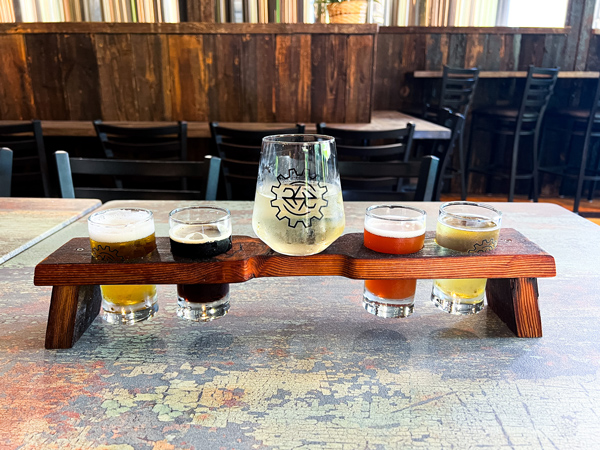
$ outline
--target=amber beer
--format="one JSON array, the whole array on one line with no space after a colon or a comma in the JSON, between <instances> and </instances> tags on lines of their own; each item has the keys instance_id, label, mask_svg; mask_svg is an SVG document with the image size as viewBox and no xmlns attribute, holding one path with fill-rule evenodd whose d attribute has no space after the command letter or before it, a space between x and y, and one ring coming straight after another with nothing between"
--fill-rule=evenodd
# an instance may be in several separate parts
<instances>
[{"instance_id":1,"label":"amber beer","mask_svg":"<svg viewBox=\"0 0 600 450\"><path fill-rule=\"evenodd\" d=\"M102 211L92 214L88 220L88 228L93 258L97 260L117 263L147 257L156 249L155 230L152 212L144 209L130 208L121 208ZM153 316L158 310L156 291L156 285L101 285L102 299L102 310L101 315L104 320L113 323L133 323L141 321Z\"/></svg>"},{"instance_id":2,"label":"amber beer","mask_svg":"<svg viewBox=\"0 0 600 450\"><path fill-rule=\"evenodd\" d=\"M425 236L425 211L415 208L397 205L377 205L368 208L365 218L364 243L366 247L379 253L396 254L408 254L417 252L423 248ZM363 306L371 313L383 317L406 317L414 311L414 296L416 288L416 279L405 279L391 280L365 280L365 286L363 300Z\"/></svg>"},{"instance_id":3,"label":"amber beer","mask_svg":"<svg viewBox=\"0 0 600 450\"><path fill-rule=\"evenodd\" d=\"M442 247L465 253L475 254L490 251L496 248L498 242L501 222L501 213L489 205L470 202L449 202L441 205L436 230L436 243ZM483 278L473 278L469 279L435 279L432 294L432 300L437 307L450 313L463 315L476 313L483 309L485 290L487 279Z\"/></svg>"},{"instance_id":4,"label":"amber beer","mask_svg":"<svg viewBox=\"0 0 600 450\"><path fill-rule=\"evenodd\" d=\"M172 254L178 258L201 259L210 258L226 252L232 248L232 230L229 210L223 208L207 207L190 207L172 210L169 217L170 223L169 234ZM178 308L177 313L179 317L195 321L209 321L225 315L229 309L229 284L177 284Z\"/></svg>"}]
</instances>

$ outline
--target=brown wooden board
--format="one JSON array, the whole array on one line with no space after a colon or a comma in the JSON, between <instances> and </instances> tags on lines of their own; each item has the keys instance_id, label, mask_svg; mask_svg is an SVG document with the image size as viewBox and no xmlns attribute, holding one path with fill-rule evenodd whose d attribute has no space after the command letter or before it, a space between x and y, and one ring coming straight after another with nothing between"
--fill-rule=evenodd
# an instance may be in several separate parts
<instances>
[{"instance_id":1,"label":"brown wooden board","mask_svg":"<svg viewBox=\"0 0 600 450\"><path fill-rule=\"evenodd\" d=\"M69 111L69 118L76 120L94 120L102 117L99 86L100 81L94 45L90 34L79 34L77 35L59 35L60 61L62 76L62 82L65 88L67 107Z\"/></svg>"},{"instance_id":2,"label":"brown wooden board","mask_svg":"<svg viewBox=\"0 0 600 450\"><path fill-rule=\"evenodd\" d=\"M171 115L171 86L168 81L170 80L170 64L165 64L164 61L169 61L168 44L168 37L154 34L132 34L130 37L133 50L133 65L138 107L139 120L146 121L158 121L167 120Z\"/></svg>"},{"instance_id":3,"label":"brown wooden board","mask_svg":"<svg viewBox=\"0 0 600 450\"><path fill-rule=\"evenodd\" d=\"M35 112L34 101L31 82L27 66L25 41L23 36L13 35L0 35L0 119L10 119L14 120L25 119L32 119Z\"/></svg>"},{"instance_id":4,"label":"brown wooden board","mask_svg":"<svg viewBox=\"0 0 600 450\"><path fill-rule=\"evenodd\" d=\"M69 118L66 102L64 85L61 81L60 58L57 35L44 35L32 34L25 37L28 59L28 67L31 78L32 86L36 86L33 92L36 109L36 119L50 119L65 120Z\"/></svg>"},{"instance_id":5,"label":"brown wooden board","mask_svg":"<svg viewBox=\"0 0 600 450\"><path fill-rule=\"evenodd\" d=\"M133 48L129 35L123 34L116 35L102 34L95 37L94 42L99 71L102 117L106 120L140 120L139 110L135 73L134 69Z\"/></svg>"},{"instance_id":6,"label":"brown wooden board","mask_svg":"<svg viewBox=\"0 0 600 450\"><path fill-rule=\"evenodd\" d=\"M375 252L364 247L362 233L351 233L342 236L323 252L317 255L302 257L285 256L275 252L258 239L245 236L234 236L232 249L227 253L205 261L196 261L171 255L169 238L157 238L157 251L146 260L114 264L93 261L90 255L89 240L85 238L74 238L39 264L35 270L34 284L40 286L46 285L59 286L101 284L180 284L235 283L261 277L317 276L343 276L355 279L515 278L553 277L556 273L554 258L514 229L502 229L498 245L494 251L470 255L445 249L434 243L434 232L427 232L424 248L420 252L409 255L387 255Z\"/></svg>"}]
</instances>

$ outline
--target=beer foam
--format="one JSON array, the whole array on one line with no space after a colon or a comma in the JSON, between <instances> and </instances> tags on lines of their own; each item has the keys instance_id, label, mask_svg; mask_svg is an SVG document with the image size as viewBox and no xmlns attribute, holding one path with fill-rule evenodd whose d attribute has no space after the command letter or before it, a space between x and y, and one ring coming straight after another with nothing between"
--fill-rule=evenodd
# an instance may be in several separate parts
<instances>
[{"instance_id":1,"label":"beer foam","mask_svg":"<svg viewBox=\"0 0 600 450\"><path fill-rule=\"evenodd\" d=\"M404 220L388 220L373 218L368 218L365 223L365 230L372 234L383 237L394 238L411 238L420 236L425 233L425 224L421 222ZM393 219L395 216L387 216Z\"/></svg>"},{"instance_id":2,"label":"beer foam","mask_svg":"<svg viewBox=\"0 0 600 450\"><path fill-rule=\"evenodd\" d=\"M169 232L170 238L177 242L188 244L201 244L229 238L231 235L231 228L228 223L219 223L215 224L204 225L200 224L179 224L172 226Z\"/></svg>"},{"instance_id":3,"label":"beer foam","mask_svg":"<svg viewBox=\"0 0 600 450\"><path fill-rule=\"evenodd\" d=\"M93 222L88 220L88 230L90 238L96 241L106 243L125 242L142 239L154 233L155 231L154 221L148 218L148 213L144 211L130 210L122 209L124 210L113 210L94 216Z\"/></svg>"}]
</instances>

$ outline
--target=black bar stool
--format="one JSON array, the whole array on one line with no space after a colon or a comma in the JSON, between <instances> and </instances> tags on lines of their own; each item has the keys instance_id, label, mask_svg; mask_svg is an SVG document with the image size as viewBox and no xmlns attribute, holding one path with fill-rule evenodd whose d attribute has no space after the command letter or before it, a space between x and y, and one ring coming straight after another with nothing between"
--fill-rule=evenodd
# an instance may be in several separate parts
<instances>
[{"instance_id":1,"label":"black bar stool","mask_svg":"<svg viewBox=\"0 0 600 450\"><path fill-rule=\"evenodd\" d=\"M532 199L537 202L538 190L538 165L537 158L539 135L544 113L554 89L559 69L537 68L530 65L524 91L519 109L511 107L491 107L479 109L473 112L470 143L467 158L467 167L471 160L473 149L477 145L474 141L474 135L478 130L493 134L496 138L502 136L512 138L512 152L509 156L508 166L504 161L504 149L490 154L489 162L485 165L467 168L467 175L471 172L487 176L488 188L492 178L509 179L508 201L513 202L516 180L527 179L532 180ZM531 171L522 170L518 173L518 167L519 149L522 137L533 137L533 144L529 147L532 164ZM469 181L467 176L467 187Z\"/></svg>"},{"instance_id":2,"label":"black bar stool","mask_svg":"<svg viewBox=\"0 0 600 450\"><path fill-rule=\"evenodd\" d=\"M585 181L590 182L588 197L590 201L593 197L596 182L600 180L600 155L598 151L600 132L600 118L598 114L600 98L600 79L599 77L591 108L587 110L577 109L560 111L556 113L563 122L567 124L570 132L568 146L564 164L553 166L543 166L545 156L543 147L540 152L540 178L543 173L547 173L576 180L576 185L573 212L578 213L581 198ZM592 146L592 139L595 141Z\"/></svg>"},{"instance_id":3,"label":"black bar stool","mask_svg":"<svg viewBox=\"0 0 600 450\"><path fill-rule=\"evenodd\" d=\"M446 108L461 115L466 118L469 112L477 85L479 76L479 69L475 67L466 69L451 67L444 65L441 92L439 104L440 109ZM459 169L451 169L454 175L459 175L461 188L461 198L466 200L467 192L464 146L464 121L462 121L460 129L456 130L458 139L457 147L458 151ZM424 117L429 120L439 123L436 119L436 110L428 107L425 113Z\"/></svg>"}]
</instances>

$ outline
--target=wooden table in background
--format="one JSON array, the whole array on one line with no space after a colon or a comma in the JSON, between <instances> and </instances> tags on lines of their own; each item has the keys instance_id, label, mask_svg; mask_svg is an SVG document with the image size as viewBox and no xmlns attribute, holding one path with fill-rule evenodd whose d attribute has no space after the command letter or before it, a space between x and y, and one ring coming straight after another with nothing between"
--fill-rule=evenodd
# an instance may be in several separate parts
<instances>
[{"instance_id":1,"label":"wooden table in background","mask_svg":"<svg viewBox=\"0 0 600 450\"><path fill-rule=\"evenodd\" d=\"M65 199L43 198L0 198L0 264L20 253L99 207L101 202L95 199Z\"/></svg>"},{"instance_id":2,"label":"wooden table in background","mask_svg":"<svg viewBox=\"0 0 600 450\"><path fill-rule=\"evenodd\" d=\"M526 203L494 203L503 213L503 226L516 229L556 258L557 277L538 279L543 338L518 339L489 308L474 316L454 316L435 309L430 300L432 280L418 281L413 315L407 319L387 320L369 315L361 305L364 282L339 277L263 278L231 285L231 310L227 316L209 323L190 323L175 316L176 288L172 285L158 285L160 310L155 318L137 326L112 326L97 319L72 349L53 351L43 349L51 288L33 286L34 265L72 238L88 235L84 217L0 266L0 447L10 450L20 448L133 448L143 450L204 448L269 449L469 448L576 449L593 448L600 435L600 258L600 228L557 205ZM134 205L153 209L158 236L168 236L168 211L191 202L122 202L109 202L101 208ZM218 202L232 211L233 234L252 235L252 202ZM347 233L362 231L367 203L345 203ZM439 203L414 203L428 212L427 230L434 231Z\"/></svg>"},{"instance_id":3,"label":"wooden table in background","mask_svg":"<svg viewBox=\"0 0 600 450\"><path fill-rule=\"evenodd\" d=\"M479 71L479 78L527 78L527 71ZM592 79L600 77L600 72L594 71L559 71L558 78L573 79ZM444 75L442 71L414 71L413 74L415 78L440 78Z\"/></svg>"},{"instance_id":4,"label":"wooden table in background","mask_svg":"<svg viewBox=\"0 0 600 450\"><path fill-rule=\"evenodd\" d=\"M327 123L328 126L352 130L377 131L404 128L408 122L413 122L415 126L414 139L449 139L451 130L422 119L417 118L397 111L373 111L371 123L345 124ZM92 121L51 121L43 120L42 125L44 136L96 137ZM252 123L242 122L238 123L226 122L220 122L220 125L249 130L258 129L273 129L289 127L295 125L290 123ZM210 130L207 122L193 122L188 122L188 138L210 138ZM141 127L171 124L175 122L112 122L108 121L105 123L127 126L137 126ZM316 124L306 123L306 133L316 133Z\"/></svg>"}]
</instances>

